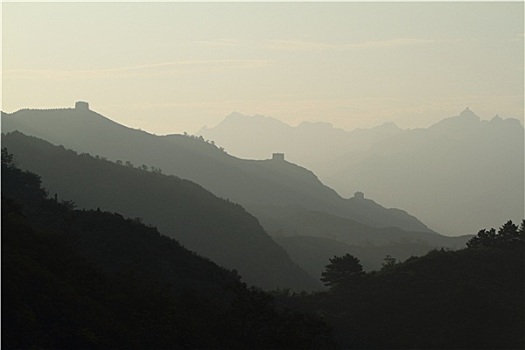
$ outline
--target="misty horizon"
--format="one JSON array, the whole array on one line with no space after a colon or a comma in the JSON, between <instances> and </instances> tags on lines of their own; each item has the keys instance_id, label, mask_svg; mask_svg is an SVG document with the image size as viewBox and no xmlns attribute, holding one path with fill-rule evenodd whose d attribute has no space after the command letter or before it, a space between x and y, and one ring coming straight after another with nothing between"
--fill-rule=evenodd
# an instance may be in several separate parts
<instances>
[{"instance_id":1,"label":"misty horizon","mask_svg":"<svg viewBox=\"0 0 525 350\"><path fill-rule=\"evenodd\" d=\"M3 88L2 111L11 112L27 107L50 108L69 105L78 100L88 100L102 115L109 115L117 122L158 134L196 132L205 125L214 127L230 112L271 116L290 125L298 125L301 121L326 122L346 130L367 128L392 121L402 128L428 127L446 117L454 115L468 106L485 119L498 114L523 121L523 4L519 2L493 3L221 3L166 3L3 3Z\"/></svg>"},{"instance_id":2,"label":"misty horizon","mask_svg":"<svg viewBox=\"0 0 525 350\"><path fill-rule=\"evenodd\" d=\"M239 160L267 160L277 153L283 154L283 159L313 172L323 185L335 190L342 198L352 198L356 192L365 193L367 197L385 207L404 210L420 219L432 229L442 234L456 236L475 233L480 227L493 225L507 219L519 220L525 210L524 197L524 167L523 127L517 119L495 116L489 120L483 120L467 107L458 115L446 118L427 128L401 129L391 122L369 129L344 130L335 128L330 124L304 122L294 127L273 118L259 115L247 116L237 113L230 114L219 124L212 128L203 127L197 134L170 134L164 135L148 134L155 137L191 136L200 138ZM120 124L94 111L88 101L77 101L72 108L38 109L23 109L13 114L7 114L2 118L6 131L21 130L51 140L63 140L50 126L42 125L27 128L32 122L29 118L17 127L17 114L72 112L99 116L112 123L111 128ZM62 124L63 132L75 134L85 121L63 115L61 121L49 122ZM109 151L101 147L94 148L86 145L81 148L92 154L106 155ZM477 213L465 217L465 208L476 207ZM500 181L494 180L499 167L503 167L507 172L499 175ZM480 175L476 170L483 165L487 170ZM489 145L483 139L499 140ZM393 158L399 164L392 168ZM109 137L102 144L111 144ZM111 131L105 131L107 137L111 136ZM185 175L191 180L196 175ZM214 185L204 185L211 190ZM229 197L226 191L221 196ZM436 166L442 169L436 173ZM141 132L147 131L130 128ZM443 179L450 179L446 184Z\"/></svg>"},{"instance_id":3,"label":"misty horizon","mask_svg":"<svg viewBox=\"0 0 525 350\"><path fill-rule=\"evenodd\" d=\"M295 128L306 125L317 125L335 129L340 129L349 132L354 131L380 128L386 125L391 125L402 130L425 129L447 118L458 116L462 110L471 110L479 117L481 121L490 121L495 118L500 118L504 120L517 120L523 127L524 121L514 116L507 116L496 112L495 114L481 116L477 113L476 108L472 108L466 106L450 115L445 115L428 125L423 124L411 127L402 128L396 122L389 120L382 121L366 127L345 128L327 121L312 119L299 120L293 123L282 120L271 115L264 115L256 112L252 113L244 113L234 110L226 114L215 124L203 125L194 130L184 130L181 132L177 130L167 131L164 133L157 133L151 130L141 128L139 125L131 124L119 123L127 127L147 132L154 135L163 136L177 134L182 134L186 133L192 135L199 135L202 130L211 129L218 126L230 117L238 115L243 117L255 119L259 118L277 121L290 127ZM26 106L13 110L2 110L3 113L11 114L21 110L46 110L69 109L74 108L74 104L78 102L84 102L88 104L90 110L100 113L96 106L88 101L82 101L77 99L66 106L49 106L45 107L35 106Z\"/></svg>"},{"instance_id":4,"label":"misty horizon","mask_svg":"<svg viewBox=\"0 0 525 350\"><path fill-rule=\"evenodd\" d=\"M0 103L2 224L2 349L240 349L281 350L314 349L516 349L525 347L525 66L525 2L95 2L2 2L2 97Z\"/></svg>"}]
</instances>

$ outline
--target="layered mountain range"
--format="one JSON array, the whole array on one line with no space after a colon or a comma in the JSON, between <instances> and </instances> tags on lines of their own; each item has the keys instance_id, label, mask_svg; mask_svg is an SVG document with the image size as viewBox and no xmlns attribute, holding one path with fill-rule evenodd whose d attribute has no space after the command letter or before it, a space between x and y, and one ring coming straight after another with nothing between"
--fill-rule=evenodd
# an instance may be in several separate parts
<instances>
[{"instance_id":1,"label":"layered mountain range","mask_svg":"<svg viewBox=\"0 0 525 350\"><path fill-rule=\"evenodd\" d=\"M279 159L249 160L239 158L229 155L218 147L200 138L178 135L156 136L146 132L125 127L89 109L77 108L73 109L43 110L21 110L10 115L4 114L2 118L2 131L7 132L16 130L80 152L103 156L114 161L119 160L137 165L156 166L166 173L196 182L220 197L225 198L240 204L257 216L266 216L285 207L299 207L310 210L316 210L359 221L372 226L381 227L397 227L412 231L430 231L421 221L403 211L369 204L362 206L339 196L335 191L321 183L315 174L300 166Z\"/></svg>"},{"instance_id":2,"label":"layered mountain range","mask_svg":"<svg viewBox=\"0 0 525 350\"><path fill-rule=\"evenodd\" d=\"M236 271L228 271L186 249L173 239L160 234L156 229L120 214L99 210L74 210L72 201L47 194L41 186L41 176L17 168L13 156L3 148L2 153L2 320L2 348L17 349L41 348L58 349L100 348L105 349L131 348L188 349L207 348L242 349L306 348L334 349L328 326L317 317L290 311L276 304L270 294L246 285Z\"/></svg>"},{"instance_id":3,"label":"layered mountain range","mask_svg":"<svg viewBox=\"0 0 525 350\"><path fill-rule=\"evenodd\" d=\"M315 172L323 181L345 197L359 190L387 206L403 208L419 218L436 231L450 235L475 234L480 227L494 226L508 219L519 220L524 212L524 128L518 120L496 116L490 120L483 120L468 108L458 115L447 118L427 128L402 130L391 122L371 129L342 130L325 123L302 123L295 128L272 118L260 116L244 116L235 112L214 128L202 128L198 133L204 137L213 140L232 154L250 158L262 158L268 151L277 150L286 153L288 159L303 165Z\"/></svg>"},{"instance_id":4,"label":"layered mountain range","mask_svg":"<svg viewBox=\"0 0 525 350\"><path fill-rule=\"evenodd\" d=\"M319 284L294 264L284 250L266 234L271 235L297 257L297 262L312 254L317 256L317 266L300 265L315 277L332 254L326 249L313 252L306 243L314 237L323 238L328 245L378 246L383 247L403 245L407 247L396 257L404 258L438 247L459 248L469 237L450 238L435 233L415 217L402 210L384 207L359 192L346 200L320 181L314 173L301 166L286 161L286 155L276 154L272 159L248 160L231 156L211 141L205 141L203 137L184 135L158 136L123 126L89 109L86 103L73 108L50 110L23 110L2 116L2 145L14 154L21 167L40 174L45 188L61 197L71 199L81 207L94 209L95 205L133 217L142 218L146 223L157 226L162 233L174 237L190 249L230 269L237 269L248 282L267 288L315 289ZM361 249L362 259L371 263L364 268L373 268L379 264L378 251L388 254L389 250L371 250ZM42 139L27 137L25 133Z\"/></svg>"},{"instance_id":5,"label":"layered mountain range","mask_svg":"<svg viewBox=\"0 0 525 350\"><path fill-rule=\"evenodd\" d=\"M288 288L296 290L316 290L321 284L292 262L285 251L269 237L255 218L238 205L219 198L195 183L144 169L118 164L86 154L81 154L14 131L2 137L2 146L12 152L19 166L40 174L45 189L58 200L69 199L78 207L120 213L137 221L156 227L164 235L175 238L187 248L229 269L237 270L247 283L267 289Z\"/></svg>"}]
</instances>

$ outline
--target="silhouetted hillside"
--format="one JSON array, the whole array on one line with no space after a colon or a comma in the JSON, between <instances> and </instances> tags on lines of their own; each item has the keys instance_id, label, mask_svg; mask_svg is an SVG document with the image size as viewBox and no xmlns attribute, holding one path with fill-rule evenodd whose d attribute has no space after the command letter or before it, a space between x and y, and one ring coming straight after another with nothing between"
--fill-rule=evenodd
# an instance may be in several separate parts
<instances>
[{"instance_id":1,"label":"silhouetted hillside","mask_svg":"<svg viewBox=\"0 0 525 350\"><path fill-rule=\"evenodd\" d=\"M178 135L157 136L124 127L88 109L64 109L62 110L23 110L2 116L2 132L18 130L22 132L74 150L102 156L114 161L119 160L137 165L145 165L161 168L163 172L191 180L201 185L216 195L239 203L256 216L288 206L304 207L305 209L321 211L347 218L364 221L367 225L381 227L398 227L408 230L417 230L430 231L425 225L415 218L407 215L403 212L391 212L384 218L384 210L374 211L374 207L360 208L367 211L367 216L359 213L334 191L321 183L316 176L302 168L285 161L252 161L239 159L231 156L210 142L206 142L201 138Z\"/></svg>"},{"instance_id":2,"label":"silhouetted hillside","mask_svg":"<svg viewBox=\"0 0 525 350\"><path fill-rule=\"evenodd\" d=\"M349 253L360 259L364 269L367 271L379 270L384 262L385 256L390 256L395 260L403 261L413 256L423 256L433 249L434 247L425 242L417 241L407 241L393 242L383 245L368 244L364 245L352 245L333 239L321 237L307 236L275 236L274 240L286 249L291 258L311 275L320 279L328 260L335 255L342 255Z\"/></svg>"},{"instance_id":3,"label":"silhouetted hillside","mask_svg":"<svg viewBox=\"0 0 525 350\"><path fill-rule=\"evenodd\" d=\"M418 258L411 258L401 263L392 259L386 259L380 271L364 272L361 263L352 255L341 253L327 261L323 275L330 288L329 292L306 296L296 295L291 299L285 298L282 302L301 310L321 312L334 328L335 335L343 348L354 349L522 349L525 344L525 299L524 260L525 220L520 227L509 221L498 230L483 230L470 240L467 248L457 251L436 250Z\"/></svg>"},{"instance_id":4,"label":"silhouetted hillside","mask_svg":"<svg viewBox=\"0 0 525 350\"><path fill-rule=\"evenodd\" d=\"M459 249L463 248L472 235L457 237L447 237L426 232L404 231L397 228L372 228L355 221L313 211L291 211L287 213L283 212L280 217L266 218L261 218L261 222L278 243L287 251L291 258L311 275L319 278L328 258L347 251L360 259L367 270L379 269L385 256L389 255L399 260L404 260L412 256L421 256L433 249L445 247L449 249Z\"/></svg>"},{"instance_id":5,"label":"silhouetted hillside","mask_svg":"<svg viewBox=\"0 0 525 350\"><path fill-rule=\"evenodd\" d=\"M230 269L237 269L248 283L265 288L291 288L295 290L309 290L320 288L320 284L291 261L286 252L267 235L256 219L237 204L218 198L195 183L172 176L163 175L157 170L121 165L85 154L80 154L35 138L15 132L2 136L2 145L14 154L20 167L39 173L46 188L51 194L57 193L59 198L68 198L81 208L96 209L119 213L157 227L161 233L174 237L186 247Z\"/></svg>"},{"instance_id":6,"label":"silhouetted hillside","mask_svg":"<svg viewBox=\"0 0 525 350\"><path fill-rule=\"evenodd\" d=\"M235 272L227 271L187 250L174 240L160 235L157 230L130 219L125 219L119 214L99 211L73 210L71 202L45 198L45 192L40 186L40 178L35 174L22 171L15 166L10 155L2 150L2 348L51 348L55 349L96 348L144 349L149 348L190 349L196 348L259 349L333 348L327 326L319 318L276 307L268 294L256 289L248 289Z\"/></svg>"},{"instance_id":7,"label":"silhouetted hillside","mask_svg":"<svg viewBox=\"0 0 525 350\"><path fill-rule=\"evenodd\" d=\"M292 210L287 211L283 211L280 216L275 215L273 218L262 218L262 223L268 228L269 232L275 235L290 236L300 235L302 233L309 236L313 236L331 238L353 245L386 245L390 243L398 243L402 241L424 243L434 246L458 249L463 247L471 235L456 237L447 237L434 233L411 231L404 231L397 228L373 228L350 219L346 219L320 212L299 210L296 211Z\"/></svg>"}]
</instances>

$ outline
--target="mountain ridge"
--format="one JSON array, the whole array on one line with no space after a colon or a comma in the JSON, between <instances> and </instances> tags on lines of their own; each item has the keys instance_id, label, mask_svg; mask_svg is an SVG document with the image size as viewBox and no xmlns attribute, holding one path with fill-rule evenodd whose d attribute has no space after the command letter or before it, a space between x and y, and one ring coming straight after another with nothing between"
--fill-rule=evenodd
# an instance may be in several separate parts
<instances>
[{"instance_id":1,"label":"mountain ridge","mask_svg":"<svg viewBox=\"0 0 525 350\"><path fill-rule=\"evenodd\" d=\"M144 164L161 168L164 172L194 181L220 197L227 198L244 206L251 212L267 205L301 205L307 208L327 211L345 217L352 217L352 213L347 206L347 202L333 190L320 182L317 177L312 177L306 182L302 180L303 188L294 188L295 184L292 178L282 176L281 170L298 170L287 162L279 163L250 161L231 156L210 142L205 142L202 137L178 136L156 136L142 131L123 127L96 112L73 109L58 112L58 117L49 111L25 111L2 115L2 128L4 132L19 130L80 152L100 155L112 160L129 161L137 165ZM391 216L380 225L397 226L410 230L415 228L432 231L417 219ZM90 115L97 116L86 123L82 119ZM374 226L377 220L367 220L366 224ZM413 223L407 226L403 222L407 220ZM60 123L55 128L58 119ZM266 197L266 202L261 202Z\"/></svg>"},{"instance_id":2,"label":"mountain ridge","mask_svg":"<svg viewBox=\"0 0 525 350\"><path fill-rule=\"evenodd\" d=\"M135 219L125 219L122 215L98 210L74 210L70 200L60 200L48 196L42 187L39 175L18 169L12 157L3 147L2 155L2 296L6 302L2 306L2 348L163 348L178 349L201 348L275 348L287 343L286 348L335 348L326 324L313 315L292 313L277 305L270 294L255 288L248 288L236 271L228 271L184 248L175 240L162 235L154 228L146 226Z\"/></svg>"},{"instance_id":3,"label":"mountain ridge","mask_svg":"<svg viewBox=\"0 0 525 350\"><path fill-rule=\"evenodd\" d=\"M238 270L248 283L268 289L277 288L291 288L295 290L312 290L320 287L319 283L309 276L291 261L284 250L270 238L259 224L258 220L238 205L219 198L193 182L147 170L121 165L85 154L81 154L17 132L2 135L2 145L8 149L22 168L39 173L47 190L73 201L82 208L118 212L158 228L161 233L175 238L187 248L204 256L227 268Z\"/></svg>"},{"instance_id":4,"label":"mountain ridge","mask_svg":"<svg viewBox=\"0 0 525 350\"><path fill-rule=\"evenodd\" d=\"M313 170L323 182L343 196L348 197L356 191L363 192L386 207L402 208L423 221L434 230L450 235L475 234L480 227L493 226L510 218L518 220L524 208L523 199L519 194L523 192L523 175L524 161L523 126L518 119L495 116L491 120L481 119L471 108L466 108L457 115L443 119L426 128L400 129L394 124L383 124L383 128L359 129L346 132L339 130L344 135L342 140L335 133L327 135L324 127L314 128L315 123L309 124L313 131L309 134L297 135L297 127L289 127L294 131L273 137L268 129L265 138L272 141L293 160ZM220 123L216 128L207 129L202 135L229 149L232 153L247 152L251 148L244 148L234 133L221 132L227 126ZM256 136L249 133L250 129L235 128L237 134L242 134L245 139ZM272 142L260 146L261 150L271 148ZM294 143L300 144L301 152L297 151ZM505 172L497 172L498 168L505 168Z\"/></svg>"}]
</instances>

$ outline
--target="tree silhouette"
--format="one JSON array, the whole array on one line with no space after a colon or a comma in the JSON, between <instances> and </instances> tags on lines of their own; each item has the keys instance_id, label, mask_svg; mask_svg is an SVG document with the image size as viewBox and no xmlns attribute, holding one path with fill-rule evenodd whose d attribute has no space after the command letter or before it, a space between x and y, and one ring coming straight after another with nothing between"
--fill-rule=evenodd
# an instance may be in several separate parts
<instances>
[{"instance_id":1,"label":"tree silhouette","mask_svg":"<svg viewBox=\"0 0 525 350\"><path fill-rule=\"evenodd\" d=\"M525 239L525 219L522 223L520 227L509 220L497 231L493 228L489 230L484 229L479 231L478 234L467 242L467 248L495 248L518 247L523 247Z\"/></svg>"},{"instance_id":2,"label":"tree silhouette","mask_svg":"<svg viewBox=\"0 0 525 350\"><path fill-rule=\"evenodd\" d=\"M399 263L399 261L395 258L390 255L386 255L382 264L382 266L381 270L384 270L389 269L393 267Z\"/></svg>"},{"instance_id":3,"label":"tree silhouette","mask_svg":"<svg viewBox=\"0 0 525 350\"><path fill-rule=\"evenodd\" d=\"M358 258L348 254L341 257L335 256L329 259L330 263L326 266L326 270L322 274L321 282L322 280L326 286L333 287L345 284L349 282L355 282L361 279L364 274L363 268Z\"/></svg>"},{"instance_id":4,"label":"tree silhouette","mask_svg":"<svg viewBox=\"0 0 525 350\"><path fill-rule=\"evenodd\" d=\"M12 168L16 166L13 154L9 153L7 149L5 147L1 149L1 157L2 165L6 166L7 167Z\"/></svg>"}]
</instances>

